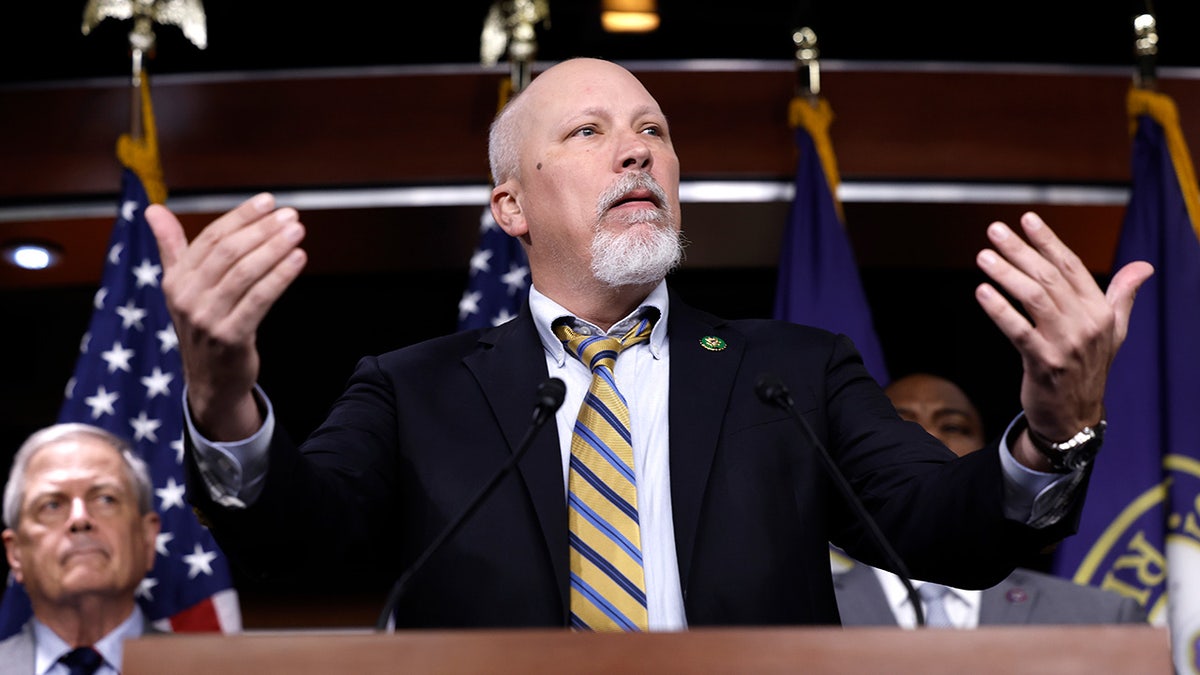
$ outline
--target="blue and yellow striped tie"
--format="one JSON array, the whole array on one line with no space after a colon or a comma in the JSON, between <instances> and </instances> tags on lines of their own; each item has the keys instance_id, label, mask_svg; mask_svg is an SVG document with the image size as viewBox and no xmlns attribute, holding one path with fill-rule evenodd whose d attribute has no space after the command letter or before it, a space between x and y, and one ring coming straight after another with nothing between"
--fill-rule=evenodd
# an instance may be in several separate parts
<instances>
[{"instance_id":1,"label":"blue and yellow striped tie","mask_svg":"<svg viewBox=\"0 0 1200 675\"><path fill-rule=\"evenodd\" d=\"M653 323L645 318L621 338L580 335L566 325L555 326L555 333L568 351L591 369L593 378L574 427L568 478L568 514L570 538L571 603L571 627L580 630L609 631L645 631L648 623L635 477L628 408L614 381L613 368L620 350L648 339Z\"/></svg>"}]
</instances>

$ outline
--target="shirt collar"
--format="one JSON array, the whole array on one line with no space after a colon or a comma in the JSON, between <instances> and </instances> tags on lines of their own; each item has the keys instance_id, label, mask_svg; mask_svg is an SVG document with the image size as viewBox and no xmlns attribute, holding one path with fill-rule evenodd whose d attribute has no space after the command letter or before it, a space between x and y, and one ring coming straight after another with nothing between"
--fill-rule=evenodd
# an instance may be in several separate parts
<instances>
[{"instance_id":1,"label":"shirt collar","mask_svg":"<svg viewBox=\"0 0 1200 675\"><path fill-rule=\"evenodd\" d=\"M581 333L598 335L605 333L592 324L576 317L556 302L538 291L536 287L531 287L529 299L530 307L537 330L545 350L558 365L563 365L567 356L563 345L552 329L555 322L565 318L571 320L573 328ZM618 322L607 333L611 335L620 335L629 330L647 308L657 309L659 315L647 343L654 359L661 358L667 337L668 295L666 281L662 280L634 311Z\"/></svg>"},{"instance_id":2,"label":"shirt collar","mask_svg":"<svg viewBox=\"0 0 1200 675\"><path fill-rule=\"evenodd\" d=\"M101 638L93 647L101 655L108 666L119 672L115 664L122 664L124 640L141 636L144 632L144 616L139 606L135 604L133 611L126 619L113 630ZM35 675L43 675L53 667L63 655L73 649L50 628L34 617L32 623L35 646Z\"/></svg>"}]
</instances>

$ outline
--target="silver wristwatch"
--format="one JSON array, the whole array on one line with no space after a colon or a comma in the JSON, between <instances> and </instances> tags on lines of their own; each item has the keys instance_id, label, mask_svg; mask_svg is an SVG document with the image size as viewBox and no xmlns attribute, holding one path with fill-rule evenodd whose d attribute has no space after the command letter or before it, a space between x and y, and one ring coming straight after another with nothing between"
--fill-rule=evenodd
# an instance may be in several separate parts
<instances>
[{"instance_id":1,"label":"silver wristwatch","mask_svg":"<svg viewBox=\"0 0 1200 675\"><path fill-rule=\"evenodd\" d=\"M1033 445L1052 465L1057 471L1075 471L1089 464L1094 458L1101 446L1106 427L1106 420L1101 420L1096 425L1085 427L1069 439L1061 442L1054 442L1035 431L1031 427L1027 427L1029 437Z\"/></svg>"}]
</instances>

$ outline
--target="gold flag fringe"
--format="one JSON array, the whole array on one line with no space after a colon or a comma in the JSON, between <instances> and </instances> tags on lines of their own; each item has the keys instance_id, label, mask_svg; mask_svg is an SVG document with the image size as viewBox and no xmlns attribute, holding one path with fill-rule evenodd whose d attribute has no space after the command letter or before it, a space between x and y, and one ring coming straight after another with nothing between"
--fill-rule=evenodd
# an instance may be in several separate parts
<instances>
[{"instance_id":1,"label":"gold flag fringe","mask_svg":"<svg viewBox=\"0 0 1200 675\"><path fill-rule=\"evenodd\" d=\"M845 223L841 201L836 197L840 180L835 157L828 132L834 117L831 106L825 98L816 98L815 104L806 97L796 96L791 101L789 111L789 122L792 128L802 127L807 130L813 141L825 174L831 197L836 208L839 221Z\"/></svg>"},{"instance_id":2,"label":"gold flag fringe","mask_svg":"<svg viewBox=\"0 0 1200 675\"><path fill-rule=\"evenodd\" d=\"M1200 187L1197 183L1196 175L1179 122L1178 111L1173 101L1169 96L1149 90L1132 87L1127 97L1127 108L1131 136L1136 133L1137 119L1141 114L1149 114L1162 128L1166 137L1169 151L1193 229L1200 238Z\"/></svg>"},{"instance_id":3,"label":"gold flag fringe","mask_svg":"<svg viewBox=\"0 0 1200 675\"><path fill-rule=\"evenodd\" d=\"M165 203L167 195L159 154L156 128L150 93L148 73L141 73L140 89L142 129L141 138L136 138L131 134L122 134L118 139L116 149L117 157L122 164L138 175L145 189L150 203Z\"/></svg>"}]
</instances>

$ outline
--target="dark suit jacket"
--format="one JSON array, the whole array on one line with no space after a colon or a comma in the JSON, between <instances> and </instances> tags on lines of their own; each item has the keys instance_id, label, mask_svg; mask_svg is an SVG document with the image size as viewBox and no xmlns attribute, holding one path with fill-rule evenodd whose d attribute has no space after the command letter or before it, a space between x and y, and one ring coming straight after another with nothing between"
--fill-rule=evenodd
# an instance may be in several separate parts
<instances>
[{"instance_id":1,"label":"dark suit jacket","mask_svg":"<svg viewBox=\"0 0 1200 675\"><path fill-rule=\"evenodd\" d=\"M848 339L814 328L767 320L726 321L693 309L672 293L669 310L670 376L670 477L676 545L688 624L837 624L838 618L828 563L828 541L881 566L873 545L847 508L814 447L788 412L758 400L754 384L761 373L774 373L790 388L797 409L832 453L913 573L961 587L987 587L1003 579L1019 560L1073 530L1078 512L1040 532L1002 517L1002 474L996 444L959 460L917 425L901 421ZM527 306L517 318L496 328L454 334L360 361L346 389L321 427L297 451L279 429L273 438L265 487L256 504L241 512L213 505L190 460L189 497L211 523L219 543L235 565L259 575L335 575L341 579L396 578L457 514L518 445L529 426L536 388L548 377L544 353ZM550 423L512 473L413 579L398 608L397 626L566 626L568 614L568 531L559 442ZM713 352L700 344L704 336L720 336L728 347Z\"/></svg>"},{"instance_id":2,"label":"dark suit jacket","mask_svg":"<svg viewBox=\"0 0 1200 675\"><path fill-rule=\"evenodd\" d=\"M999 584L983 591L981 595L979 625L1028 624L1081 624L1146 623L1146 613L1135 600L1100 588L1079 585L1068 580L1027 569L1019 568ZM834 574L835 592L843 625L871 626L896 625L897 621L874 571L868 566L856 564L844 572Z\"/></svg>"}]
</instances>

